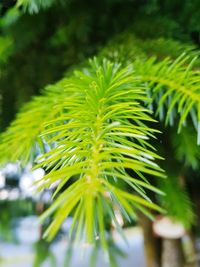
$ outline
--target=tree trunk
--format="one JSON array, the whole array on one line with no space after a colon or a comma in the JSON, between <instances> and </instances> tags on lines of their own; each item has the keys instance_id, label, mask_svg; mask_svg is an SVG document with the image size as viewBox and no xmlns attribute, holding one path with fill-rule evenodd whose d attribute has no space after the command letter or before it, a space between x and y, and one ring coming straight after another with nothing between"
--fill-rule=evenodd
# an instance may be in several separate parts
<instances>
[{"instance_id":1,"label":"tree trunk","mask_svg":"<svg viewBox=\"0 0 200 267\"><path fill-rule=\"evenodd\" d=\"M162 258L162 267L183 267L184 265L184 260L182 247L181 240L179 239L163 239Z\"/></svg>"},{"instance_id":2,"label":"tree trunk","mask_svg":"<svg viewBox=\"0 0 200 267\"><path fill-rule=\"evenodd\" d=\"M154 236L152 226L152 221L147 218L147 217L140 213L138 216L139 218L139 223L142 228L143 232L144 242L144 247L145 257L146 267L160 267L160 262L159 258L160 252L161 247L159 243L159 239Z\"/></svg>"}]
</instances>

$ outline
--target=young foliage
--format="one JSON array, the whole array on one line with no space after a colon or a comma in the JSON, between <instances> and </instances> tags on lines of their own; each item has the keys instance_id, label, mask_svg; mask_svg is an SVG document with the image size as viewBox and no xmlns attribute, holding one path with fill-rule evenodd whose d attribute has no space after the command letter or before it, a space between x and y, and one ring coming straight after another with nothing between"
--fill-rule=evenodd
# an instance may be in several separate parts
<instances>
[{"instance_id":1,"label":"young foliage","mask_svg":"<svg viewBox=\"0 0 200 267\"><path fill-rule=\"evenodd\" d=\"M200 122L199 71L193 69L194 59L188 66L189 58L183 54L175 60L167 58L161 61L154 57L147 59L147 54L161 50L160 47L164 47L162 39L152 40L152 48L146 46L137 38L126 34L113 40L122 44L114 47L112 41L108 46L99 56L100 58L106 55L113 60L122 62L122 67L118 64L103 60L101 64L97 60L93 60L90 67L83 69L53 85L47 87L42 95L35 98L23 108L6 132L1 135L1 150L5 152L1 156L1 161L19 160L24 163L34 159L39 150L43 155L39 157L37 167L44 167L48 172L40 182L38 190L48 188L54 183L59 184L54 194L54 202L47 212L43 216L43 218L53 213L55 218L47 231L48 238L53 238L65 218L74 212L74 220L73 227L90 241L94 241L96 235L100 232L101 240L105 247L105 227L104 212L117 224L114 211L117 207L127 219L135 218L135 212L133 207L141 210L149 216L151 216L147 208L159 209L146 195L144 188L160 193L162 192L146 181L145 175L163 176L159 167L155 164L154 160L160 158L150 145L148 139L154 137L155 130L146 125L153 121L149 108L154 112L156 107L160 120L165 118L166 124L174 125L179 113L179 132L189 114L198 132L198 144L200 140ZM171 50L179 45L175 42L169 41ZM46 143L52 148L49 152L44 149ZM193 49L188 45L188 51ZM138 195L132 195L133 190Z\"/></svg>"},{"instance_id":2,"label":"young foliage","mask_svg":"<svg viewBox=\"0 0 200 267\"><path fill-rule=\"evenodd\" d=\"M66 115L60 117L46 125L50 128L44 132L44 135L53 135L52 140L58 144L51 152L44 155L45 159L42 163L43 166L54 167L53 171L46 175L44 183L41 187L48 187L50 183L62 178L62 182L58 187L54 195L56 195L65 183L72 177L78 175L79 179L63 192L51 207L51 211L64 202L70 208L67 210L63 207L58 209L58 214L64 214L64 218L79 203L77 209L82 206L82 213L85 223L85 230L89 240L93 240L95 236L93 224L96 223L92 220L97 216L102 216L103 209L102 204L103 198L107 199L106 204L111 211L111 217L115 215L112 210L114 205L118 206L125 215L130 208L130 204L135 204L139 209L141 204L148 207L157 208L147 201L126 192L113 185L117 179L121 179L137 190L140 195L144 196L142 189L140 191L140 185L148 188L150 186L127 175L126 168L131 169L136 174L142 177L141 173L146 173L154 175L160 175L159 168L150 160L158 156L143 147L147 138L152 135L153 130L146 127L143 121L151 121L151 119L146 113L144 108L139 105L141 100L145 100L145 96L142 89L137 84L132 72L126 69L120 71L119 66L105 62L101 68L96 62L93 68L96 73L78 74L78 79L73 86L77 93L79 85L81 89L80 93L73 102L66 101L65 105L69 110ZM63 219L55 217L54 223L49 227L51 234L55 233L58 229ZM104 222L100 217L95 228L103 235ZM63 120L68 123L63 125Z\"/></svg>"},{"instance_id":3,"label":"young foliage","mask_svg":"<svg viewBox=\"0 0 200 267\"><path fill-rule=\"evenodd\" d=\"M174 118L180 113L179 128L183 125L189 113L196 124L199 120L199 111L200 103L198 83L199 79L198 72L192 70L192 64L188 66L183 65L189 58L182 56L173 62L167 58L161 62L157 62L155 58L151 58L147 61L135 61L130 65L123 68L118 64L103 60L101 65L97 60L91 61L91 66L80 71L76 71L74 75L59 82L55 85L47 87L43 95L35 98L19 113L16 119L2 136L1 150L5 151L0 161L21 159L26 164L38 144L43 155L39 157L37 167L44 167L48 172L39 182L39 190L48 188L54 183L59 184L53 196L54 201L50 208L43 215L43 219L53 213L54 218L46 233L51 240L60 227L65 218L73 213L74 217L71 232L76 229L77 236L86 238L91 242L95 240L95 236L99 233L102 244L106 247L105 226L105 215L106 213L119 229L114 210L117 208L128 220L136 216L134 208L143 211L147 216L151 216L148 209L160 210L145 194L144 188L160 193L162 192L153 186L146 180L145 176L163 176L160 168L155 164L154 159L160 158L150 145L148 139L154 137L155 130L146 125L153 121L149 111L144 105L151 107L153 99L158 108L161 120L164 116L164 107L166 114L166 122L174 123ZM45 142L52 148L47 153L43 148ZM134 190L137 194L133 195Z\"/></svg>"},{"instance_id":4,"label":"young foliage","mask_svg":"<svg viewBox=\"0 0 200 267\"><path fill-rule=\"evenodd\" d=\"M179 117L178 133L185 124L188 117L192 119L194 126L198 133L197 140L197 144L200 144L200 91L199 86L200 78L200 74L199 70L193 70L192 68L195 57L188 66L186 63L189 58L183 54L175 60L173 61L167 58L159 62L156 61L156 58L152 57L144 63L144 62L139 61L134 64L137 73L141 75L141 81L146 82L149 89L149 93L153 100L156 104L157 108L157 115L159 115L159 119L161 120L165 119L166 125L173 125L175 121L175 118Z\"/></svg>"},{"instance_id":5,"label":"young foliage","mask_svg":"<svg viewBox=\"0 0 200 267\"><path fill-rule=\"evenodd\" d=\"M28 159L28 153L37 140L39 144L44 141L54 148L45 153L38 159L39 163L36 167L41 166L50 171L40 181L39 190L47 188L55 182L59 183L54 195L54 201L50 208L43 214L42 220L54 212L54 219L46 232L47 238L52 239L60 227L65 218L74 212L72 231L76 228L78 237L84 237L92 243L98 233L104 247L106 247L105 222L105 212L119 229L119 227L114 210L117 208L128 220L136 217L134 209L138 209L151 216L148 208L163 211L147 197L143 187L161 194L161 191L154 187L145 179L143 175L164 176L161 170L153 159L160 158L152 149L147 140L153 137L155 130L147 126L146 122L153 122L149 111L144 107L144 103L149 101L144 87L133 70L132 65L122 69L119 64L115 64L105 60L101 64L96 60L91 62L91 67L80 72L77 71L73 77L65 79L56 85L48 88L44 96L38 97L26 106L3 136L3 142L1 146L7 156L13 160L22 158L25 163ZM119 187L119 181L125 186ZM66 188L66 183L71 184Z\"/></svg>"},{"instance_id":6,"label":"young foliage","mask_svg":"<svg viewBox=\"0 0 200 267\"><path fill-rule=\"evenodd\" d=\"M12 63L13 67L5 71L11 75L1 84L5 94L2 102L6 103L5 99L10 99L16 87L20 97L20 88L36 87L56 79L63 68L59 68L62 64L66 68L92 54L113 34L121 32L125 28L130 27L131 34L119 36L112 41L100 55L120 64L124 67L106 60L101 64L94 60L90 67L46 88L42 96L36 97L22 109L6 132L1 135L1 162L19 160L24 164L34 159L38 153L44 154L37 159L37 167L43 166L48 172L38 184L38 190L49 188L53 183L58 185L53 197L53 203L43 216L42 220L53 213L54 218L46 233L49 239L53 238L65 218L73 214L72 234L76 231L78 237L93 241L99 238L105 249L109 245L106 233L107 220L115 223L116 228L120 231L120 226L117 220L115 210L119 211L127 220L135 218L137 208L151 218L150 208L161 211L159 207L152 203L146 194L144 188L161 194L160 189L168 194L161 200L162 206L166 208L169 215L185 223L189 227L194 219L192 208L186 191L179 185L178 178L174 173L155 187L146 179L152 176L164 176L161 170L154 162L159 157L150 143L150 138L154 137L155 130L151 128L153 115L157 110L158 119L166 121L166 125L175 125L179 121L178 129L181 134L174 139L175 157L187 166L198 168L199 151L198 146L192 145L194 133L184 133L183 126L192 121L198 133L198 144L200 144L200 109L199 70L195 70L200 64L198 59L189 64L190 58L184 55L178 56L185 50L191 57L200 55L193 45L185 45L170 38L181 34L180 25L165 16L152 18L146 14L156 7L155 1L147 5L143 20L136 4L129 4L122 10L124 0L111 0L96 4L92 8L91 1L82 4L75 1L64 9L50 9L40 24L40 16L23 16L21 10L30 14L36 13L51 6L58 1L52 0L17 0L14 8L10 9L0 22L2 32L10 32L7 37L1 37L0 54L2 63L6 63L11 55L15 55L18 49L20 53ZM22 55L29 59L27 66L33 66L33 79L28 78L26 83L19 83L15 76L25 80ZM42 83L36 83L35 68L42 77L50 77ZM103 17L98 7L108 10L109 15ZM17 21L21 22L16 28L10 29ZM46 60L41 60L46 48ZM28 31L20 30L23 24ZM46 152L45 144L52 149ZM113 6L114 2L123 4ZM136 1L142 6L147 4ZM12 40L15 40L15 52ZM132 30L139 38L132 35ZM115 258L110 257L115 265ZM43 53L38 55L39 49ZM112 11L116 11L114 17ZM45 62L45 66L40 63Z\"/></svg>"},{"instance_id":7,"label":"young foliage","mask_svg":"<svg viewBox=\"0 0 200 267\"><path fill-rule=\"evenodd\" d=\"M38 136L44 129L44 125L46 121L55 118L59 112L62 112L62 107L64 87L65 80L62 80L56 84L45 88L43 96L34 97L32 101L24 106L21 111L16 118L11 124L7 131L1 135L1 151L5 151L0 155L1 162L15 161L19 159L24 164L35 159L39 147L41 152L45 151L44 150L44 140Z\"/></svg>"}]
</instances>

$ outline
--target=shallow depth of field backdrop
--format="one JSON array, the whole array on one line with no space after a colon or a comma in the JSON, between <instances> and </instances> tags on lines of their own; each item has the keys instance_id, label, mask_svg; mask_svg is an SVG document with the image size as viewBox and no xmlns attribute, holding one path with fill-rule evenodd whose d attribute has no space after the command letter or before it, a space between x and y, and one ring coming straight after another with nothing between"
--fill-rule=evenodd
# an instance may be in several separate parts
<instances>
[{"instance_id":1,"label":"shallow depth of field backdrop","mask_svg":"<svg viewBox=\"0 0 200 267\"><path fill-rule=\"evenodd\" d=\"M165 0L101 0L0 0L0 159L1 163L0 176L0 248L0 265L17 267L62 266L96 266L173 267L200 266L200 98L200 49L200 0ZM13 257L9 256L8 250L12 251Z\"/></svg>"}]
</instances>

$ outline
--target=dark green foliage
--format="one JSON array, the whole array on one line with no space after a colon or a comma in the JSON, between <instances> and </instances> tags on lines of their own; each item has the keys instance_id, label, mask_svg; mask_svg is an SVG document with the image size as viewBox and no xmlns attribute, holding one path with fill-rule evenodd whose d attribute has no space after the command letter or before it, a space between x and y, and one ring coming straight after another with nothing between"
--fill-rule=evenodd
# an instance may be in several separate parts
<instances>
[{"instance_id":1,"label":"dark green foliage","mask_svg":"<svg viewBox=\"0 0 200 267\"><path fill-rule=\"evenodd\" d=\"M194 129L191 126L187 125L187 127L184 127L180 134L179 133L178 137L176 132L172 132L171 137L172 135L172 139L173 147L175 151L175 158L181 163L183 163L185 168L190 167L194 170L198 170L199 168L200 155L200 151L199 147L196 143L195 141L196 137Z\"/></svg>"},{"instance_id":2,"label":"dark green foliage","mask_svg":"<svg viewBox=\"0 0 200 267\"><path fill-rule=\"evenodd\" d=\"M56 259L56 258L53 253L50 249L50 245L46 240L42 239L38 241L37 242L34 246L35 252L35 257L33 263L33 267L40 267L43 263L44 261L49 260L49 267L56 267L57 264Z\"/></svg>"},{"instance_id":3,"label":"dark green foliage","mask_svg":"<svg viewBox=\"0 0 200 267\"><path fill-rule=\"evenodd\" d=\"M186 190L182 184L181 186L182 180L181 182L182 177L180 175L179 177L173 176L174 174L173 172L172 176L169 172L167 176L169 178L168 179L159 183L159 187L166 193L166 196L161 199L161 205L166 208L168 212L168 216L169 216L176 221L182 222L184 226L188 229L194 224L195 218L192 204L187 191Z\"/></svg>"},{"instance_id":4,"label":"dark green foliage","mask_svg":"<svg viewBox=\"0 0 200 267\"><path fill-rule=\"evenodd\" d=\"M11 229L12 227L13 221L17 218L24 216L33 215L35 207L34 203L30 200L25 199L27 200L14 200L16 201L8 200L1 200L0 205L1 210L0 219L0 238L6 242L11 241L15 241L16 237L15 236L14 237Z\"/></svg>"}]
</instances>

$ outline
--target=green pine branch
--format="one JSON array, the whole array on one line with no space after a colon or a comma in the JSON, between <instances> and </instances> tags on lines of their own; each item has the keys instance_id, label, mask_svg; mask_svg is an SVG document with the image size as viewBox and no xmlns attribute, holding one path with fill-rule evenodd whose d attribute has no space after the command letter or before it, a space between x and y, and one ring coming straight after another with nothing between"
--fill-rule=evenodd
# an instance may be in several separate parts
<instances>
[{"instance_id":1,"label":"green pine branch","mask_svg":"<svg viewBox=\"0 0 200 267\"><path fill-rule=\"evenodd\" d=\"M141 75L140 80L147 84L148 89L148 93L152 98L157 107L157 113L159 116L160 120L165 119L166 125L168 124L173 125L177 117L179 117L178 133L185 124L187 119L189 116L193 122L198 134L197 139L197 144L200 144L200 91L199 86L200 78L200 74L199 70L194 70L192 69L195 58L194 58L189 65L185 63L188 61L188 57L183 54L178 58L174 62L168 58L157 63L156 58L151 58L145 62L141 62L137 61L134 65L138 74Z\"/></svg>"},{"instance_id":2,"label":"green pine branch","mask_svg":"<svg viewBox=\"0 0 200 267\"><path fill-rule=\"evenodd\" d=\"M100 233L102 244L106 247L105 226L105 219L103 215L106 210L112 220L117 222L113 208L117 206L123 215L130 219L135 217L134 209L138 209L151 216L148 208L163 211L147 197L143 187L161 194L162 192L148 183L143 175L164 176L161 170L154 160L159 157L152 149L148 143L148 139L153 137L156 130L148 127L145 123L154 121L150 116L150 112L142 105L148 100L146 94L131 66L122 69L119 64L115 64L105 60L101 64L96 60L91 62L91 67L80 72L76 72L74 76L48 88L43 96L36 98L25 107L8 129L2 136L3 140L1 147L4 151L5 158L29 160L30 149L36 142L41 143L43 139L53 147L51 151L45 153L38 159L39 163L36 167L42 166L51 171L40 180L39 190L47 188L55 182L60 182L54 194L54 202L41 218L45 218L53 213L54 219L46 233L50 240L56 234L65 218L74 212L73 227L91 242L95 240L96 232ZM119 181L123 182L129 190L117 187ZM71 180L71 185L64 190L65 184ZM128 174L127 170L131 171L132 175ZM138 194L133 196L132 191Z\"/></svg>"}]
</instances>

